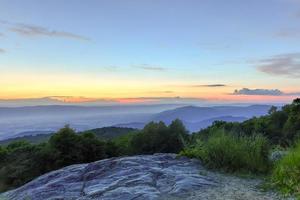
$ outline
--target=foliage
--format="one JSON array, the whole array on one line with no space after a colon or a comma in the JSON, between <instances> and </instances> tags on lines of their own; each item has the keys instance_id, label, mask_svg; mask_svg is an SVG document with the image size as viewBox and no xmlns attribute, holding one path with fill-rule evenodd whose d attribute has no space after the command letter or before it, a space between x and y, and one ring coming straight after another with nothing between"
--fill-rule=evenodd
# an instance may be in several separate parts
<instances>
[{"instance_id":1,"label":"foliage","mask_svg":"<svg viewBox=\"0 0 300 200\"><path fill-rule=\"evenodd\" d=\"M231 132L236 135L245 135L250 136L259 133L266 137L272 145L279 145L283 147L288 147L292 145L296 139L300 138L300 99L295 99L292 104L286 105L279 109L274 108L276 107L271 107L268 115L260 117L254 117L241 123L233 122L224 122L218 121L214 122L211 126L198 132L193 135L193 141L197 141L194 139L207 137L211 131L215 131L221 129Z\"/></svg>"},{"instance_id":2,"label":"foliage","mask_svg":"<svg viewBox=\"0 0 300 200\"><path fill-rule=\"evenodd\" d=\"M137 130L137 129L122 127L102 127L104 128L100 128L92 129L87 131L81 132L79 134L87 132L95 134L95 136L101 139L113 139L129 133L136 132Z\"/></svg>"},{"instance_id":3,"label":"foliage","mask_svg":"<svg viewBox=\"0 0 300 200\"><path fill-rule=\"evenodd\" d=\"M137 132L132 132L125 135L120 136L114 139L113 140L112 142L115 146L116 154L119 155L130 155L134 154L134 152L133 148L131 144L132 144L132 139L139 133Z\"/></svg>"},{"instance_id":4,"label":"foliage","mask_svg":"<svg viewBox=\"0 0 300 200\"><path fill-rule=\"evenodd\" d=\"M186 140L187 140L188 136L187 132L184 126L181 121L177 119L177 120L173 121L168 127L162 122L157 122L159 123L152 122L145 126L143 130L139 133L134 136L131 141L131 146L134 154L142 154L165 153L177 153L184 148Z\"/></svg>"},{"instance_id":5,"label":"foliage","mask_svg":"<svg viewBox=\"0 0 300 200\"><path fill-rule=\"evenodd\" d=\"M122 135L125 135L131 132L133 132L137 131L137 129L121 127L101 127L103 128L98 128L85 131L81 132L78 132L78 134L83 134L87 132L95 134L97 138L104 139L113 139ZM0 141L0 145L5 146L13 142L20 141L27 141L33 144L37 144L45 142L49 142L48 141L54 133L43 133L45 134L28 135L20 137L12 138Z\"/></svg>"},{"instance_id":6,"label":"foliage","mask_svg":"<svg viewBox=\"0 0 300 200\"><path fill-rule=\"evenodd\" d=\"M299 141L295 148L291 149L289 153L282 159L276 163L273 171L271 177L271 184L285 194L294 194L300 197L300 143Z\"/></svg>"},{"instance_id":7,"label":"foliage","mask_svg":"<svg viewBox=\"0 0 300 200\"><path fill-rule=\"evenodd\" d=\"M87 162L90 162L98 159L98 160L102 159L106 157L105 152L105 146L104 141L97 140L95 135L91 133L85 133L81 135L76 134L75 131L66 126L60 130L57 134L55 134L50 138L49 143L49 147L53 150L53 154L55 158L55 162L54 164L56 168L72 164Z\"/></svg>"},{"instance_id":8,"label":"foliage","mask_svg":"<svg viewBox=\"0 0 300 200\"><path fill-rule=\"evenodd\" d=\"M134 129L111 128L103 129L98 129L77 133L67 125L51 136L47 142L38 144L33 144L26 141L16 141L12 142L6 146L0 146L0 191L11 189L21 185L44 173L72 164L85 163L116 156L137 154L144 153L169 152L177 152L183 148L184 144L183 140L188 137L187 132L180 120L176 120L168 127L161 122L148 124L145 129L138 132ZM101 139L94 134L95 130L99 134L106 134L114 130L116 131L115 136L120 135L119 137L107 140ZM128 130L134 130L131 133L125 134Z\"/></svg>"},{"instance_id":9,"label":"foliage","mask_svg":"<svg viewBox=\"0 0 300 200\"><path fill-rule=\"evenodd\" d=\"M231 133L226 132L223 130L219 130L219 131L211 133L209 137L205 140L198 140L196 144L192 147L188 148L180 154L201 159L207 167L217 169L221 169L228 172L240 172L265 173L269 168L269 163L268 158L269 148L268 141L264 137L260 135L250 136L237 136Z\"/></svg>"},{"instance_id":10,"label":"foliage","mask_svg":"<svg viewBox=\"0 0 300 200\"><path fill-rule=\"evenodd\" d=\"M86 133L79 135L73 130L67 126L60 130L50 138L49 142L35 145L25 141L18 141L11 143L5 148L1 146L0 153L0 180L1 190L9 189L21 185L46 172L65 166L72 164L89 162L102 159L107 157L106 152L110 152L104 141L97 139L95 135L91 133Z\"/></svg>"},{"instance_id":11,"label":"foliage","mask_svg":"<svg viewBox=\"0 0 300 200\"><path fill-rule=\"evenodd\" d=\"M67 126L55 133L47 136L45 140L41 137L36 140L39 144L16 140L0 148L0 192L17 187L44 173L72 164L90 162L111 157L127 155L162 153L178 153L190 157L201 159L206 166L216 169L221 169L228 172L235 172L268 173L271 167L268 158L270 146L278 148L287 148L294 145L295 141L300 137L300 99L295 99L292 104L279 108L272 107L268 115L253 118L241 123L216 121L209 127L191 135L190 136L180 120L175 120L168 126L162 122L152 122L146 125L144 129L139 131L132 129L124 130L120 128L96 129L78 133ZM290 153L275 165L272 175L272 184L285 193L299 193L300 183L300 143Z\"/></svg>"}]
</instances>

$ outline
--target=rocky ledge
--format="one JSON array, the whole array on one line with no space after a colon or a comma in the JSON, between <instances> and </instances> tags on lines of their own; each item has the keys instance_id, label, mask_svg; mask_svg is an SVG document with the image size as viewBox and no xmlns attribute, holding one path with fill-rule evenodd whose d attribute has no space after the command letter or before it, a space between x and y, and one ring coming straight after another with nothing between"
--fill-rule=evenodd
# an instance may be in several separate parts
<instances>
[{"instance_id":1,"label":"rocky ledge","mask_svg":"<svg viewBox=\"0 0 300 200\"><path fill-rule=\"evenodd\" d=\"M0 195L0 199L19 200L28 199L32 200L59 199L69 200L74 199L78 200L99 199L104 200L163 199L186 198L191 191L205 190L209 188L217 187L218 183L211 177L207 175L200 175L199 171L202 167L196 160L185 158L177 158L175 154L156 154L154 155L147 155L107 159L87 164L81 164L69 166L59 170L48 173L15 190L9 191Z\"/></svg>"}]
</instances>

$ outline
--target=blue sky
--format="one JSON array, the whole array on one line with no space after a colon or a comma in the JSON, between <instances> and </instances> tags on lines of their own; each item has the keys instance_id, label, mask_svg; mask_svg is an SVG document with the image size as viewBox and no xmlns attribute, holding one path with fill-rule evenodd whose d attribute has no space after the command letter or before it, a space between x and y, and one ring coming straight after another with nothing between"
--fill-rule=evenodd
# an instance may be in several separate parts
<instances>
[{"instance_id":1,"label":"blue sky","mask_svg":"<svg viewBox=\"0 0 300 200\"><path fill-rule=\"evenodd\" d=\"M290 93L296 93L300 91L299 79L300 75L300 0L254 0L250 1L232 0L225 1L213 0L91 0L84 1L74 0L26 0L22 1L12 0L0 0L0 69L3 73L0 81L2 93L0 98L29 98L47 96L85 96L97 98L130 98L150 96L176 96L211 99L214 95L226 100L234 97L226 95L234 90L244 88L269 90L278 89L285 94L282 98L287 99ZM203 85L223 84L227 87L203 87L203 86ZM73 82L73 86L63 81ZM164 95L162 91L170 91ZM38 89L35 84L41 84ZM186 87L200 85L201 87Z\"/></svg>"}]
</instances>

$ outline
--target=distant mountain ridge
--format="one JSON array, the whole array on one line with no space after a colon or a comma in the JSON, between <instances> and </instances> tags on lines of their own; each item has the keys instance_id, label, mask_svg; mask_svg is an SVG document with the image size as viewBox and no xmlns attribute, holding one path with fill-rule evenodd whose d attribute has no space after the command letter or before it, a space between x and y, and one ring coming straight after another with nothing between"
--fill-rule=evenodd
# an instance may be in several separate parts
<instances>
[{"instance_id":1,"label":"distant mountain ridge","mask_svg":"<svg viewBox=\"0 0 300 200\"><path fill-rule=\"evenodd\" d=\"M248 119L249 118L243 117L224 116L219 117L213 118L212 118L196 122L194 122L182 121L186 128L191 132L195 132L200 130L209 126L214 122L216 121L235 122L242 122ZM117 124L113 126L119 127L126 128L124 127L131 128L142 129L148 123L138 122L134 122L132 123Z\"/></svg>"},{"instance_id":2,"label":"distant mountain ridge","mask_svg":"<svg viewBox=\"0 0 300 200\"><path fill-rule=\"evenodd\" d=\"M89 132L94 134L99 138L106 139L110 139L132 132L136 131L137 130L133 128L129 128L123 127L125 128L117 127L101 127L103 128L98 128L84 131L82 132L77 133L79 134L83 134L81 133ZM0 141L0 145L6 145L12 142L19 141L27 141L34 144L45 142L54 134L54 132L48 133L39 133L38 131L36 132L32 132L36 134L32 135L21 135L17 137L4 140Z\"/></svg>"},{"instance_id":3,"label":"distant mountain ridge","mask_svg":"<svg viewBox=\"0 0 300 200\"><path fill-rule=\"evenodd\" d=\"M155 114L146 122L138 122L118 124L113 125L119 127L143 128L148 122L153 121L162 121L167 124L169 124L176 119L180 119L184 124L189 131L194 132L207 127L211 125L215 121L237 122L241 122L251 118L255 116L258 117L267 114L267 113L271 106L267 105L253 105L244 107L240 106L225 106L207 107L187 106L165 111Z\"/></svg>"},{"instance_id":4,"label":"distant mountain ridge","mask_svg":"<svg viewBox=\"0 0 300 200\"><path fill-rule=\"evenodd\" d=\"M267 105L254 105L245 107L235 106L224 106L208 107L204 107L188 106L184 107L176 108L172 110L164 111L155 115L153 119L155 121L163 121L169 123L173 120L177 118L183 120L183 121L194 122L225 116L239 117L250 118L256 116L261 116L267 114L267 113L271 106Z\"/></svg>"},{"instance_id":5,"label":"distant mountain ridge","mask_svg":"<svg viewBox=\"0 0 300 200\"><path fill-rule=\"evenodd\" d=\"M99 127L106 127L111 126L127 128L142 129L149 121L162 121L169 124L177 118L183 121L186 127L190 132L194 132L211 125L213 121L220 120L230 122L240 122L255 116L259 117L266 114L271 106L267 105L235 106L224 106L204 107L190 106L178 107L178 105L153 105L143 106L139 105L121 106L62 106L58 105L56 106L36 106L12 108L6 108L0 107L0 138L1 140L22 136L53 132L67 124L78 131L82 131L92 129Z\"/></svg>"},{"instance_id":6,"label":"distant mountain ridge","mask_svg":"<svg viewBox=\"0 0 300 200\"><path fill-rule=\"evenodd\" d=\"M64 105L35 106L17 107L0 107L0 140L6 139L18 136L18 134L25 132L40 131L55 131L67 124L78 131L82 131L95 128L111 126L118 123L127 123L140 120L145 121L149 119L154 114L162 111L176 108L183 105L167 104L157 104L155 105L126 105L104 106L86 106Z\"/></svg>"}]
</instances>

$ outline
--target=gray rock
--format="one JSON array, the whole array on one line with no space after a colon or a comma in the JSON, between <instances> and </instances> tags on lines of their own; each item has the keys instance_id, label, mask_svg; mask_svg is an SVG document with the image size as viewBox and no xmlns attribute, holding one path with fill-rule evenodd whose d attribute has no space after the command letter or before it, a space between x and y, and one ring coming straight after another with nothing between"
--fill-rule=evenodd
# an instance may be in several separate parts
<instances>
[{"instance_id":1,"label":"gray rock","mask_svg":"<svg viewBox=\"0 0 300 200\"><path fill-rule=\"evenodd\" d=\"M280 160L289 153L287 152L289 151L275 151L271 153L270 158L269 156L270 161L275 162L279 161Z\"/></svg>"},{"instance_id":2,"label":"gray rock","mask_svg":"<svg viewBox=\"0 0 300 200\"><path fill-rule=\"evenodd\" d=\"M157 154L153 155L147 155L107 159L87 164L74 165L55 171L43 175L21 187L11 191L1 194L0 198L11 200L44 200L48 199L55 200L61 199L68 200L76 199L81 200L96 199L107 200L156 199L160 199L164 197L183 197L194 190L200 190L209 187L215 187L218 185L211 177L200 175L198 170L202 168L198 161L186 158L176 158L176 154Z\"/></svg>"}]
</instances>

